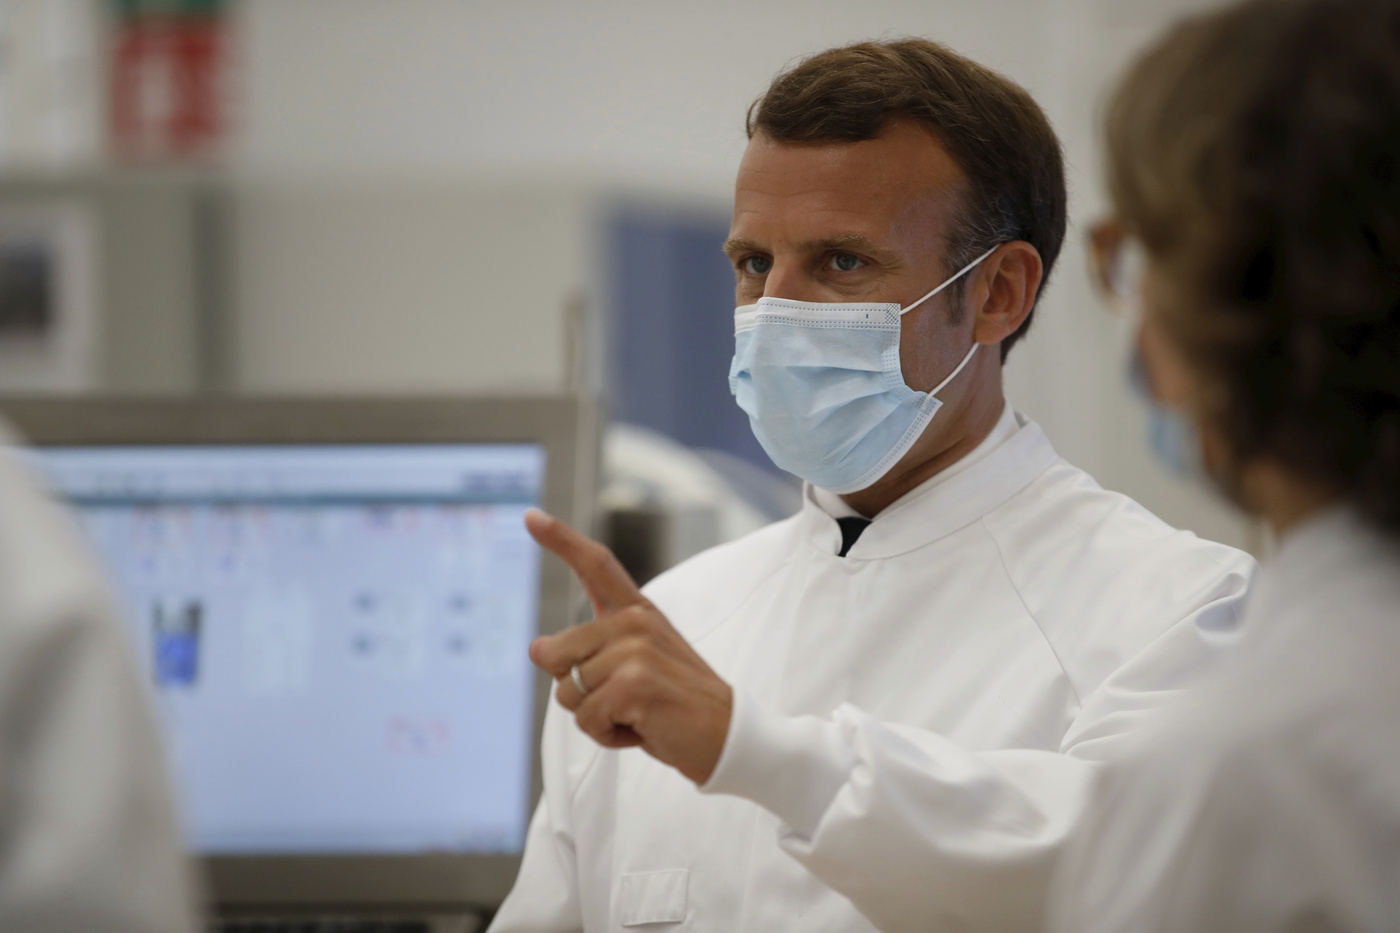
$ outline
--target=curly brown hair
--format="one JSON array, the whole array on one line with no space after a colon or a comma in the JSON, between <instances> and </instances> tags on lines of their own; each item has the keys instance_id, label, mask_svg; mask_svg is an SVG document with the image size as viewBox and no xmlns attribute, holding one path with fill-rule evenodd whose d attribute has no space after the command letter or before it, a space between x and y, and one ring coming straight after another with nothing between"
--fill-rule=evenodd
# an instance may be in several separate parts
<instances>
[{"instance_id":1,"label":"curly brown hair","mask_svg":"<svg viewBox=\"0 0 1400 933\"><path fill-rule=\"evenodd\" d=\"M815 54L775 78L767 92L750 106L746 126L750 139L758 132L780 142L855 142L877 138L895 117L910 116L932 131L968 178L970 187L948 243L945 265L949 274L999 243L1022 240L1037 248L1043 262L1042 293L1059 254L1066 227L1066 186L1060 144L1045 114L1023 87L935 42L917 37L890 41L857 43ZM1001 343L1002 359L1031 326L1030 314L1019 329ZM960 280L952 291L960 296L964 282Z\"/></svg>"},{"instance_id":2,"label":"curly brown hair","mask_svg":"<svg viewBox=\"0 0 1400 933\"><path fill-rule=\"evenodd\" d=\"M1142 242L1179 299L1161 309L1163 322L1205 385L1204 414L1228 441L1231 464L1224 483L1245 464L1267 459L1349 500L1379 526L1400 535L1400 3L1393 0L1254 0L1183 22L1136 62L1117 91L1107 114L1108 183L1119 218Z\"/></svg>"}]
</instances>

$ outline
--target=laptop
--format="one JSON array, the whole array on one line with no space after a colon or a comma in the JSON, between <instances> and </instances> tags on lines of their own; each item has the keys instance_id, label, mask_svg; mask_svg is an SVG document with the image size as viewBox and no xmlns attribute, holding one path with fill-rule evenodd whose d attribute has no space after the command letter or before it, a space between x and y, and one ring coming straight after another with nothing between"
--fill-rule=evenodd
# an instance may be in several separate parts
<instances>
[{"instance_id":1,"label":"laptop","mask_svg":"<svg viewBox=\"0 0 1400 933\"><path fill-rule=\"evenodd\" d=\"M530 814L539 794L538 735L550 684L528 661L526 650L534 635L563 628L576 597L563 566L543 559L521 524L525 509L538 505L587 527L597 460L597 428L589 407L569 398L419 399L9 399L0 410L32 448L27 453L56 494L69 502L112 580L168 751L189 843L206 865L214 930L438 933L474 930L506 896L518 867Z\"/></svg>"}]
</instances>

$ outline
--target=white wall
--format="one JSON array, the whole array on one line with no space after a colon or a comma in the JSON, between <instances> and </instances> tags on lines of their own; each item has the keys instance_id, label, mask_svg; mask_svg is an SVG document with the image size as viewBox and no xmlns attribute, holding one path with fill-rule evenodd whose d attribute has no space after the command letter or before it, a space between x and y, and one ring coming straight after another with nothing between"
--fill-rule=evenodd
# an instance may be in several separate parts
<instances>
[{"instance_id":1,"label":"white wall","mask_svg":"<svg viewBox=\"0 0 1400 933\"><path fill-rule=\"evenodd\" d=\"M578 301L589 277L585 230L589 198L577 189L544 183L525 185L475 183L470 180L297 180L258 178L241 182L236 214L235 379L240 388L259 391L559 391L568 384L571 355L567 314Z\"/></svg>"},{"instance_id":2,"label":"white wall","mask_svg":"<svg viewBox=\"0 0 1400 933\"><path fill-rule=\"evenodd\" d=\"M90 168L99 162L103 103L98 92L100 9L92 0L0 0L0 127L0 164L7 168Z\"/></svg>"},{"instance_id":3,"label":"white wall","mask_svg":"<svg viewBox=\"0 0 1400 933\"><path fill-rule=\"evenodd\" d=\"M743 112L778 70L795 57L856 39L913 33L936 35L972 55L1033 85L1043 83L1051 68L1045 34L1052 28L1057 0L959 0L935 4L924 0L703 0L246 0L245 165L278 170L494 169L593 172L727 192L743 146Z\"/></svg>"},{"instance_id":4,"label":"white wall","mask_svg":"<svg viewBox=\"0 0 1400 933\"><path fill-rule=\"evenodd\" d=\"M240 382L250 389L392 389L562 386L568 379L564 307L573 294L594 292L587 230L592 191L645 188L724 207L743 146L742 115L773 75L798 56L855 39L917 34L938 39L1027 85L1044 105L1065 141L1070 173L1072 225L1064 253L1031 338L1013 355L1007 378L1012 401L1043 423L1063 454L1176 522L1232 544L1246 542L1247 526L1207 495L1162 474L1144 451L1141 410L1126 395L1123 330L1093 298L1084 269L1083 229L1104 206L1097 182L1096 111L1113 73L1144 38L1195 0L769 0L244 0L242 130L234 163L248 193L240 222Z\"/></svg>"}]
</instances>

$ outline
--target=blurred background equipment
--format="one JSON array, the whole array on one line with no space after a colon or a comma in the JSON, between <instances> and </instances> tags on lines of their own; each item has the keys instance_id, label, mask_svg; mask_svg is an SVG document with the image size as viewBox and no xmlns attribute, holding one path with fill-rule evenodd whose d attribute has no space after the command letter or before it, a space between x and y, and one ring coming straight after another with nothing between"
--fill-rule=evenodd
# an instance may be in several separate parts
<instances>
[{"instance_id":1,"label":"blurred background equipment","mask_svg":"<svg viewBox=\"0 0 1400 933\"><path fill-rule=\"evenodd\" d=\"M660 572L716 544L731 541L799 510L802 490L796 482L720 451L691 449L655 431L623 423L611 425L604 439L604 484L601 494L604 537L637 583L645 583Z\"/></svg>"},{"instance_id":2,"label":"blurred background equipment","mask_svg":"<svg viewBox=\"0 0 1400 933\"><path fill-rule=\"evenodd\" d=\"M559 562L543 562L521 518L534 505L586 527L596 480L597 423L592 406L564 396L490 399L202 400L6 399L0 409L34 445L27 454L55 492L71 504L113 583L173 761L189 842L210 870L212 899L234 928L251 915L313 925L332 915L373 927L390 917L421 933L465 929L469 916L495 907L514 879L529 817L540 790L536 741L551 681L530 664L525 649L537 633L562 629L578 587Z\"/></svg>"},{"instance_id":3,"label":"blurred background equipment","mask_svg":"<svg viewBox=\"0 0 1400 933\"><path fill-rule=\"evenodd\" d=\"M192 170L151 173L95 169L48 172L31 167L0 173L0 320L0 355L0 391L163 393L208 391L222 379L228 251L223 239L229 218L229 191L221 178Z\"/></svg>"}]
</instances>

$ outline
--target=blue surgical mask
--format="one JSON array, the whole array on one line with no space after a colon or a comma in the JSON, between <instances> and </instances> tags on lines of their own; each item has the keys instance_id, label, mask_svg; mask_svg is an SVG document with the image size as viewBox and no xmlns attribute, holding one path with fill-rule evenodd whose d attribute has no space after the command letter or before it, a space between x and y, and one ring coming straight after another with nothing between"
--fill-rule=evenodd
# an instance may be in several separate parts
<instances>
[{"instance_id":1,"label":"blue surgical mask","mask_svg":"<svg viewBox=\"0 0 1400 933\"><path fill-rule=\"evenodd\" d=\"M943 403L936 396L970 361L980 346L975 343L952 373L930 392L915 391L904 382L900 362L901 316L940 292L990 255L994 247L917 301L902 309L898 303L818 303L769 298L735 309L736 348L730 371L730 388L740 407L748 414L753 432L776 466L840 495L866 488L883 477L917 440Z\"/></svg>"},{"instance_id":2,"label":"blue surgical mask","mask_svg":"<svg viewBox=\"0 0 1400 933\"><path fill-rule=\"evenodd\" d=\"M1194 422L1181 410L1164 406L1153 397L1145 365L1140 353L1134 350L1129 365L1128 379L1135 395L1143 402L1148 412L1147 440L1154 457L1171 473L1183 479L1194 479L1202 474L1200 437Z\"/></svg>"}]
</instances>

